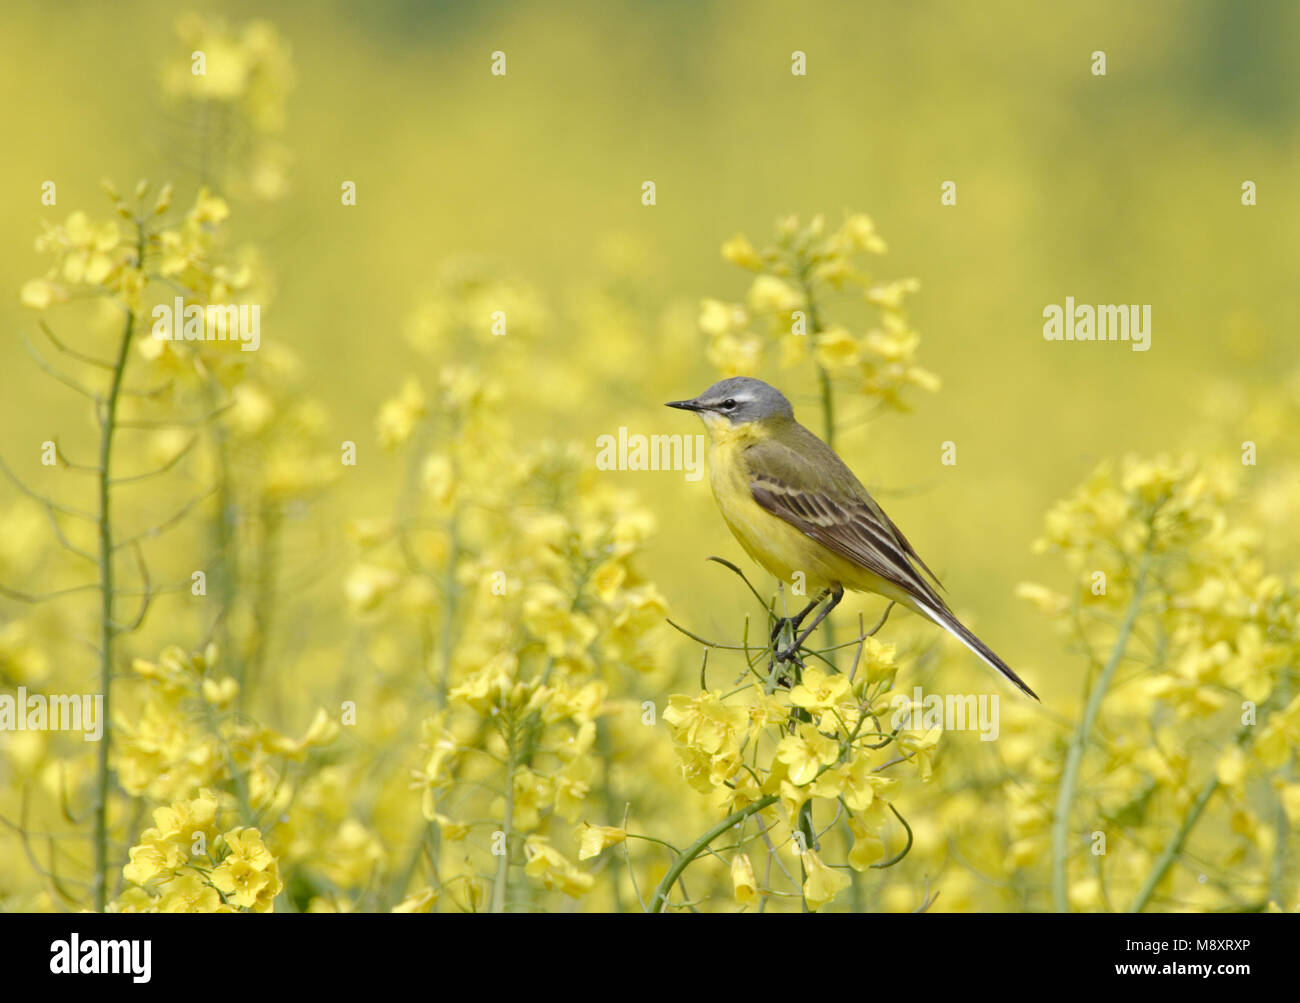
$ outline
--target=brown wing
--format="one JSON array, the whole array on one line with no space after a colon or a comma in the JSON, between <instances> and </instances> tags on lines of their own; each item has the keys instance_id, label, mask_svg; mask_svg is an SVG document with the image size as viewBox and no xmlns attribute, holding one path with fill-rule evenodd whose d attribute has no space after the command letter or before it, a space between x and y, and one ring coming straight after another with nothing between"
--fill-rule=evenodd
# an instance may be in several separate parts
<instances>
[{"instance_id":1,"label":"brown wing","mask_svg":"<svg viewBox=\"0 0 1300 1003\"><path fill-rule=\"evenodd\" d=\"M906 590L936 610L946 612L946 605L931 585L910 562L914 560L934 578L908 542L838 457L816 437L798 425L792 446L770 438L750 446L744 454L749 473L752 497L759 505L834 552Z\"/></svg>"},{"instance_id":2,"label":"brown wing","mask_svg":"<svg viewBox=\"0 0 1300 1003\"><path fill-rule=\"evenodd\" d=\"M938 577L925 563L896 525L880 507L868 496L875 512L891 532L901 548L911 560L915 561L940 588L944 587Z\"/></svg>"},{"instance_id":3,"label":"brown wing","mask_svg":"<svg viewBox=\"0 0 1300 1003\"><path fill-rule=\"evenodd\" d=\"M832 450L809 432L792 421L778 442L771 438L750 446L745 452L752 496L761 507L782 519L828 549L895 584L917 601L917 606L983 660L1036 700L1036 694L1007 664L957 619L926 579L911 563L913 559L933 577L906 539Z\"/></svg>"}]
</instances>

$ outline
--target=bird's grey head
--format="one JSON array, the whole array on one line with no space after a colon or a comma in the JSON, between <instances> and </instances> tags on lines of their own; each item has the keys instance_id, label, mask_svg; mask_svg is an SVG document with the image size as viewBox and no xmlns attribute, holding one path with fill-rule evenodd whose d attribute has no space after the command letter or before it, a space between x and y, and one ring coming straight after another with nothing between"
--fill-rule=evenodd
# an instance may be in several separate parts
<instances>
[{"instance_id":1,"label":"bird's grey head","mask_svg":"<svg viewBox=\"0 0 1300 1003\"><path fill-rule=\"evenodd\" d=\"M735 425L777 417L793 417L792 406L783 394L763 381L748 377L732 377L716 383L692 400L668 402L666 406L699 412L703 417L718 416L725 418Z\"/></svg>"}]
</instances>

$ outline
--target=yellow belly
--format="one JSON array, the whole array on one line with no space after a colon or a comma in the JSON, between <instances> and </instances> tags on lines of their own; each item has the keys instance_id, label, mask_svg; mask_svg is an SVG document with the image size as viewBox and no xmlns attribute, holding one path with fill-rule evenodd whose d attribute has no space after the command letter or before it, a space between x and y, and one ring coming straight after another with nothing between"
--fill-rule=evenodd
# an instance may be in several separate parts
<instances>
[{"instance_id":1,"label":"yellow belly","mask_svg":"<svg viewBox=\"0 0 1300 1003\"><path fill-rule=\"evenodd\" d=\"M753 500L748 473L741 455L746 443L742 441L714 442L709 452L709 469L711 486L722 516L733 534L752 559L770 573L786 583L799 582L795 575L800 574L808 595L830 584L839 584L852 590L877 592L888 595L895 590L877 576L832 552L785 521L765 510Z\"/></svg>"}]
</instances>

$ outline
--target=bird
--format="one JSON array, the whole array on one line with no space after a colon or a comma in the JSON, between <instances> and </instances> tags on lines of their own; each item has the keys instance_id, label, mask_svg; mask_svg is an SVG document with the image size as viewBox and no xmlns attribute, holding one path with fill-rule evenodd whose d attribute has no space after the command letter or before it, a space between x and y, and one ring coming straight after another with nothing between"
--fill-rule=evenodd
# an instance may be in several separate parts
<instances>
[{"instance_id":1,"label":"bird","mask_svg":"<svg viewBox=\"0 0 1300 1003\"><path fill-rule=\"evenodd\" d=\"M713 495L725 522L750 558L783 582L794 583L799 572L807 589L818 589L817 596L797 615L778 622L772 643L788 621L795 636L788 650L776 652L777 661L788 661L843 598L845 590L878 594L934 622L1027 695L1038 701L1038 695L993 651L960 622L939 593L943 586L906 538L839 456L826 443L796 421L790 402L779 390L756 378L739 376L719 381L693 399L667 402L666 406L699 414L709 436L708 471ZM821 604L822 608L807 628L799 632L804 620Z\"/></svg>"}]
</instances>

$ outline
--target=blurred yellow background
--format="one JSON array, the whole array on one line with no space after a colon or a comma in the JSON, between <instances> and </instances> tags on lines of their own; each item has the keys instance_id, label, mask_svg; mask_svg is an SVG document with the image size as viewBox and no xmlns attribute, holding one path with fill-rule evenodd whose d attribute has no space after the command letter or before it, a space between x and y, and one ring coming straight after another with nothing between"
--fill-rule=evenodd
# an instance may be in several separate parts
<instances>
[{"instance_id":1,"label":"blurred yellow background","mask_svg":"<svg viewBox=\"0 0 1300 1003\"><path fill-rule=\"evenodd\" d=\"M736 232L765 243L781 216L867 212L888 245L880 276L919 278L908 316L922 338L917 360L943 381L939 392L909 391L910 413L879 413L843 393L835 446L944 581L955 608L1056 710L1074 706L1085 665L1014 591L1018 582L1060 579L1055 563L1031 551L1047 510L1107 457L1192 450L1236 461L1241 441L1269 438L1249 421L1252 394L1280 392L1300 364L1295 325L1300 312L1300 194L1295 183L1300 141L1300 7L1288 2L898 3L679 3L544 3L190 4L233 25L267 17L293 59L283 132L285 195L271 202L232 196L231 232L257 246L273 277L262 320L262 343L294 348L305 386L324 407L324 450L354 440L361 460L292 526L286 547L286 612L268 641L270 657L342 666L355 631L336 611L352 558L343 531L348 519L388 510L407 459L379 447L374 415L410 373L432 382L436 365L470 356L505 378L500 408L520 437L578 441L592 467L601 434L698 434L697 422L661 403L695 395L717 377L696 324L701 299L743 302L750 279L718 254ZM14 2L4 9L0 179L6 225L0 252L1 453L45 490L38 445L51 437L90 448L87 406L39 376L17 335L38 338L18 291L47 265L32 245L41 228L79 209L108 216L99 180L173 182L187 205L206 170L199 124L164 94L163 66L188 62L174 5L148 2L60 5ZM702 562L719 553L766 582L725 530L706 485L670 471L601 474L638 495L660 526L637 560L678 620L711 637L735 637L746 597L726 573ZM469 259L526 287L534 313L526 337L455 341L423 354L404 336L449 269ZM1044 341L1042 309L1071 297L1080 303L1152 305L1152 348ZM758 374L786 391L804 424L822 433L815 371L806 364L782 370L773 351ZM197 631L178 638L165 604L125 652L151 658L163 644L197 644ZM1294 518L1284 509L1267 526L1263 557L1286 569L1300 551ZM698 673L698 648L666 629L658 638L682 687ZM949 656L935 685L993 691L974 659ZM313 705L278 704L276 723L296 734L309 724ZM880 603L853 597L840 629ZM356 182L357 206L340 205L342 182ZM807 53L807 76L791 75L793 51ZM57 182L57 207L40 204L45 181ZM1258 185L1258 206L1242 206L1244 181ZM941 184L956 182L957 205L941 205ZM940 464L943 442L956 442L957 465ZM489 73L496 50L507 56L506 76ZM644 181L656 183L656 205L641 204ZM1094 51L1105 52L1106 75L1092 73ZM857 305L828 303L851 324ZM19 496L4 482L0 504Z\"/></svg>"},{"instance_id":2,"label":"blurred yellow background","mask_svg":"<svg viewBox=\"0 0 1300 1003\"><path fill-rule=\"evenodd\" d=\"M979 598L980 623L1014 661L1034 665L1052 649L1009 596L1012 584L1038 572L1027 546L1047 505L1105 455L1176 447L1214 379L1270 380L1294 367L1300 237L1295 172L1300 89L1287 41L1300 27L1294 4L1164 3L1026 7L1022 3L819 5L796 11L783 4L466 4L284 5L274 18L292 48L297 77L284 136L293 153L288 199L239 223L281 261L268 333L297 347L341 437L359 438L396 377L418 363L398 332L440 260L474 251L506 265L557 301L597 273L611 240L635 247L646 308L625 354L634 364L531 426L589 442L623 424L646 433L685 430L659 403L699 392L713 377L702 357L662 352L656 313L709 295L741 299L742 283L716 250L736 230L763 236L785 212L866 210L890 244L890 269L922 280L911 311L943 393L917 401L916 414L857 427L846 417L841 450L869 488L878 490L893 514L959 597ZM97 203L99 178L186 178L194 138L184 123L168 122L157 84L161 54L177 48L171 7L149 3L60 7L20 3L7 7L3 179L9 238L0 249L0 272L11 291L40 269L26 236L60 212L39 206L40 183L57 180L61 208ZM687 505L695 533L667 532L653 547L650 571L672 596L696 581L703 552L732 548L705 488L666 473L627 475L658 507ZM1153 349L1048 343L1041 338L1042 308L1069 295L1088 303L1151 303ZM10 386L0 406L9 444L49 426L62 401L25 393L23 348L11 337L1 349ZM769 373L813 429L816 386ZM236 22L262 13L257 4L193 5ZM560 325L546 331L547 351L581 368ZM17 331L25 318L14 296L0 303L4 328ZM939 467L939 443L959 442L957 467ZM357 208L339 206L339 183L357 181ZM1240 205L1241 181L1258 183L1259 206ZM808 53L808 76L791 76L792 50ZM940 183L957 182L958 206L940 205ZM657 182L658 205L641 205L641 181ZM507 76L489 75L494 50L507 52ZM1091 75L1091 53L1107 52L1107 76ZM1034 677L1050 693L1056 671L1045 663Z\"/></svg>"}]
</instances>

